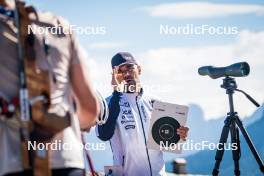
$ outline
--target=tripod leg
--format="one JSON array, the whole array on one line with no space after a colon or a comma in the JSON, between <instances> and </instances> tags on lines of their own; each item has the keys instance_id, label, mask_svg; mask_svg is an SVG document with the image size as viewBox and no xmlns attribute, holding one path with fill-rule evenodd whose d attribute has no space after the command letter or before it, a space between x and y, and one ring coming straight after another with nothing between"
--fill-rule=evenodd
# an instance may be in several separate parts
<instances>
[{"instance_id":1,"label":"tripod leg","mask_svg":"<svg viewBox=\"0 0 264 176\"><path fill-rule=\"evenodd\" d=\"M236 124L234 120L233 122L232 120L230 130L231 136L232 152L234 163L234 174L235 176L239 176L240 174L239 163L240 155L241 157L240 149L239 132L237 126L236 128ZM234 149L233 146L235 143L236 147Z\"/></svg>"},{"instance_id":2,"label":"tripod leg","mask_svg":"<svg viewBox=\"0 0 264 176\"><path fill-rule=\"evenodd\" d=\"M227 141L228 136L230 127L230 117L227 117L226 121L225 119L225 124L223 128L222 127L222 131L219 143L220 144L216 152L215 159L215 163L214 168L212 174L213 176L217 176L219 172L220 163L221 163L224 153L224 145Z\"/></svg>"},{"instance_id":3,"label":"tripod leg","mask_svg":"<svg viewBox=\"0 0 264 176\"><path fill-rule=\"evenodd\" d=\"M263 174L264 172L264 166L263 162L258 153L250 137L249 136L249 135L244 127L242 122L241 121L238 116L235 117L236 123L241 131L250 149L258 164L260 168L260 170Z\"/></svg>"}]
</instances>

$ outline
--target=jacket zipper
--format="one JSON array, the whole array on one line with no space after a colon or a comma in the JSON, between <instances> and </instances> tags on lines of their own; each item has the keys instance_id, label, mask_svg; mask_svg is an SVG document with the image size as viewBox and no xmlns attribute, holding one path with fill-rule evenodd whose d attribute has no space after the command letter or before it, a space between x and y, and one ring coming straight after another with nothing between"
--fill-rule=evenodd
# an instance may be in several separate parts
<instances>
[{"instance_id":1,"label":"jacket zipper","mask_svg":"<svg viewBox=\"0 0 264 176\"><path fill-rule=\"evenodd\" d=\"M146 151L147 156L150 170L150 176L152 176L152 170L150 160L148 151L147 146L147 142L145 132L143 123L141 115L140 110L137 99L138 99L138 96L136 96L136 102L137 108L139 112L140 119L142 127L144 139Z\"/></svg>"}]
</instances>

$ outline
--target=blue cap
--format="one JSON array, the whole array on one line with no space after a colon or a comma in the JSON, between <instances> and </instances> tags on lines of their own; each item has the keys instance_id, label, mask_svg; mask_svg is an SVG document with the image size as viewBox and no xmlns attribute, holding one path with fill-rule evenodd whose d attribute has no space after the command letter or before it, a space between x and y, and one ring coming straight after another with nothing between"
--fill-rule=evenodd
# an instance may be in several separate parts
<instances>
[{"instance_id":1,"label":"blue cap","mask_svg":"<svg viewBox=\"0 0 264 176\"><path fill-rule=\"evenodd\" d=\"M126 52L120 52L115 55L113 57L111 61L112 68L115 68L113 67L118 66L126 64L137 64L137 61L135 59L130 53Z\"/></svg>"}]
</instances>

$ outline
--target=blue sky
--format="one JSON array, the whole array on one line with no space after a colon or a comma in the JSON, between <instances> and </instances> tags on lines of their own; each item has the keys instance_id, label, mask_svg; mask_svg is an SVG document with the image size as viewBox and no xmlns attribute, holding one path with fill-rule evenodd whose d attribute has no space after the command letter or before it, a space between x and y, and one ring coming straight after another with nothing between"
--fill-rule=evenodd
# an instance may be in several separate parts
<instances>
[{"instance_id":1,"label":"blue sky","mask_svg":"<svg viewBox=\"0 0 264 176\"><path fill-rule=\"evenodd\" d=\"M30 0L29 2L36 5L38 9L49 11L53 12L62 16L69 20L73 24L81 26L105 26L108 34L101 36L92 36L80 37L82 42L86 47L90 43L105 41L127 43L129 49L136 52L143 51L151 47L154 48L162 46L184 46L206 44L218 43L221 44L234 39L234 36L213 36L204 38L204 36L197 36L193 37L187 36L167 37L165 38L159 34L159 25L162 24L176 25L189 24L194 24L196 25L203 24L233 26L237 26L240 30L244 29L263 30L264 25L263 16L256 16L255 14L245 15L236 15L227 17L223 17L208 19L168 19L163 17L153 18L140 9L146 6L150 6L163 3L165 2L156 0L152 1L123 1L119 0L107 1L89 1L81 0L74 2L69 0L59 1L44 0L40 1L34 0ZM243 2L247 4L256 4L263 5L264 1L210 1L217 3L240 4ZM166 1L166 3L185 2L187 1ZM200 1L203 2L209 2L207 1Z\"/></svg>"},{"instance_id":2,"label":"blue sky","mask_svg":"<svg viewBox=\"0 0 264 176\"><path fill-rule=\"evenodd\" d=\"M251 67L251 74L247 77L237 79L239 88L245 90L263 104L264 70L264 1L260 0L210 1L182 1L162 0L142 1L118 0L106 1L98 0L94 1L80 0L76 1L68 0L28 0L27 2L34 4L38 9L52 12L69 20L71 24L84 27L89 26L97 27L102 25L106 30L106 35L78 35L79 40L88 54L89 71L97 88L106 96L111 93L110 59L117 51L130 51L140 62L142 66L142 80L144 84L159 87L159 90L151 90L150 93L166 101L181 104L198 104L204 112L206 119L218 118L226 114L228 107L225 91L220 88L221 79L213 80L207 77L202 77L197 74L197 69L204 65L225 66L241 61L247 61ZM171 27L184 26L188 24L195 26L207 25L211 26L236 27L239 33L233 35L182 35L166 35L160 34L160 25L167 25ZM241 95L235 93L235 107L243 119L257 109ZM183 16L187 14L188 18Z\"/></svg>"}]
</instances>

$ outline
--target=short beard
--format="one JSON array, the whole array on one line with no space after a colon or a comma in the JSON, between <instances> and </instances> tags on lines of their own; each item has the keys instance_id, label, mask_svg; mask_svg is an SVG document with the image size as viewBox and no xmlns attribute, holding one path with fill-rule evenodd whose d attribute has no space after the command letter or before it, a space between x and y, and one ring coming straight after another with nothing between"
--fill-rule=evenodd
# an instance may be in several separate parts
<instances>
[{"instance_id":1,"label":"short beard","mask_svg":"<svg viewBox=\"0 0 264 176\"><path fill-rule=\"evenodd\" d=\"M124 85L124 92L127 93L138 93L140 89L140 84L135 81L136 80L130 80L132 81L128 81L130 82Z\"/></svg>"}]
</instances>

